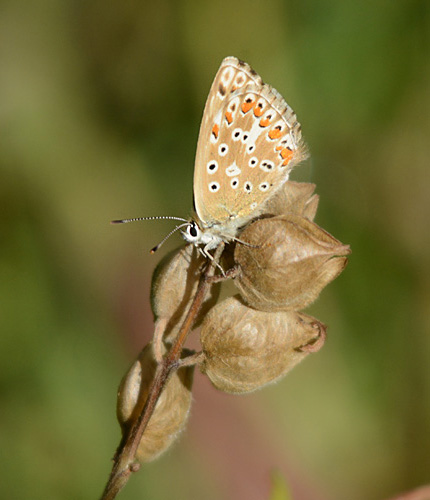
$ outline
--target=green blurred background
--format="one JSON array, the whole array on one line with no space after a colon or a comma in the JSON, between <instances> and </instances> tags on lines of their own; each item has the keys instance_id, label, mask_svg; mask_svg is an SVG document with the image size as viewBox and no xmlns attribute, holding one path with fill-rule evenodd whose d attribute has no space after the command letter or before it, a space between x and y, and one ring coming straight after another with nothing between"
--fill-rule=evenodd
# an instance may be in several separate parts
<instances>
[{"instance_id":1,"label":"green blurred background","mask_svg":"<svg viewBox=\"0 0 430 500\"><path fill-rule=\"evenodd\" d=\"M292 179L315 182L322 201L315 221L353 249L348 268L307 312L329 325L328 343L278 384L253 395L234 397L216 392L202 375L196 374L192 413L188 428L175 448L133 477L120 499L268 499L271 473L275 468L288 484L295 500L384 499L430 481L430 319L430 244L428 4L423 1L285 0L207 2L195 0L128 1L4 0L0 6L0 242L0 365L1 387L0 426L0 482L3 499L94 499L100 495L110 470L110 460L121 436L114 414L117 384L131 361L153 332L148 288L152 270L166 250L180 244L178 235L153 257L147 251L174 226L165 222L110 227L110 219L144 215L187 216L191 213L193 162L200 119L209 87L223 57L231 54L247 61L287 99L298 115L313 158L294 172Z\"/></svg>"}]
</instances>

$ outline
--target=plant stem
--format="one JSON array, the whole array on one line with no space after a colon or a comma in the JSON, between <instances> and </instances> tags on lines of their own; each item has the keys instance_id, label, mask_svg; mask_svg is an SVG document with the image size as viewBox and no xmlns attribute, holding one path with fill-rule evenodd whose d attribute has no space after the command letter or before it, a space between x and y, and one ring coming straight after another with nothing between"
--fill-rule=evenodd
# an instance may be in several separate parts
<instances>
[{"instance_id":1,"label":"plant stem","mask_svg":"<svg viewBox=\"0 0 430 500\"><path fill-rule=\"evenodd\" d=\"M198 287L190 307L171 349L158 365L144 407L127 434L123 437L114 458L114 465L102 496L100 500L113 500L121 489L125 486L132 472L139 470L140 464L135 461L135 455L143 434L152 415L159 398L171 372L179 368L179 362L183 347L188 335L191 330L200 309L212 284L211 279L214 275L217 264L224 248L224 244L222 242L217 248L213 258L206 268L200 279Z\"/></svg>"}]
</instances>

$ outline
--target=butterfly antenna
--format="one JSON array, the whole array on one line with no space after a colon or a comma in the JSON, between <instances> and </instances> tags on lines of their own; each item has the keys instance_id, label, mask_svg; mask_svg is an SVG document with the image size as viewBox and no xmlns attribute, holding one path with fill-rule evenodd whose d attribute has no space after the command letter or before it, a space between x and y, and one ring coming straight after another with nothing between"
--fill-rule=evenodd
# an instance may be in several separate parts
<instances>
[{"instance_id":1,"label":"butterfly antenna","mask_svg":"<svg viewBox=\"0 0 430 500\"><path fill-rule=\"evenodd\" d=\"M138 221L164 219L172 220L176 220L184 222L188 222L187 219L177 217L169 216L153 216L151 217L143 217L127 219L116 220L112 220L110 224L117 224L133 222Z\"/></svg>"},{"instance_id":2,"label":"butterfly antenna","mask_svg":"<svg viewBox=\"0 0 430 500\"><path fill-rule=\"evenodd\" d=\"M150 253L153 254L158 250L171 235L181 228L189 225L190 224L187 220L187 222L178 226L174 229L168 234L163 239L163 240L150 250Z\"/></svg>"}]
</instances>

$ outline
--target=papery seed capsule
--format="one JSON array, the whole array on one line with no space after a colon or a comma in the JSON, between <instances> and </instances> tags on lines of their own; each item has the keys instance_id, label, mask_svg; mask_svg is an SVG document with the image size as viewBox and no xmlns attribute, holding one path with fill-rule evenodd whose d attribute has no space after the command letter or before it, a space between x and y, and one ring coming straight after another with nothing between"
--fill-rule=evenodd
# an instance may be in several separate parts
<instances>
[{"instance_id":1,"label":"papery seed capsule","mask_svg":"<svg viewBox=\"0 0 430 500\"><path fill-rule=\"evenodd\" d=\"M231 297L216 305L207 315L202 325L201 336L204 358L200 366L201 371L206 374L217 389L230 393L242 393L254 391L281 378L297 364L308 355L312 349L305 348L319 342L322 346L325 336L325 326L312 317L297 312L264 312L247 307L238 297Z\"/></svg>"},{"instance_id":2,"label":"papery seed capsule","mask_svg":"<svg viewBox=\"0 0 430 500\"><path fill-rule=\"evenodd\" d=\"M277 193L266 203L264 212L275 216L280 215L289 214L289 213L306 217L311 220L314 219L318 205L319 198L318 195L313 195L316 185L316 184L287 181Z\"/></svg>"},{"instance_id":3,"label":"papery seed capsule","mask_svg":"<svg viewBox=\"0 0 430 500\"><path fill-rule=\"evenodd\" d=\"M239 237L243 241L253 245L237 244L235 250L235 261L239 266L240 274L234 281L244 299L250 306L266 311L289 310L301 310L313 302L324 287L341 273L348 261L344 256L350 254L350 249L314 223L303 217L291 214L269 218L260 219L246 227Z\"/></svg>"},{"instance_id":4,"label":"papery seed capsule","mask_svg":"<svg viewBox=\"0 0 430 500\"><path fill-rule=\"evenodd\" d=\"M151 302L153 313L156 319L169 319L164 335L165 340L172 338L178 331L196 292L201 274L206 262L194 245L190 244L177 249L168 255L162 260L154 271L151 288ZM211 288L210 294L204 303L196 322L197 325L203 318L209 308L214 305L219 295L220 286L216 285Z\"/></svg>"},{"instance_id":5,"label":"papery seed capsule","mask_svg":"<svg viewBox=\"0 0 430 500\"><path fill-rule=\"evenodd\" d=\"M152 461L165 451L177 438L180 432L185 426L188 416L191 403L191 390L193 378L194 366L189 366L181 368L172 374L165 386L160 396L140 442L136 454L136 459L141 463ZM148 344L143 350L136 361L132 365L122 380L118 391L117 412L117 417L125 436L141 412L148 396L148 391L154 376L156 365L153 353L152 344Z\"/></svg>"},{"instance_id":6,"label":"papery seed capsule","mask_svg":"<svg viewBox=\"0 0 430 500\"><path fill-rule=\"evenodd\" d=\"M319 201L319 195L315 194L309 198L304 207L303 211L302 216L312 221L314 220L317 212Z\"/></svg>"}]
</instances>

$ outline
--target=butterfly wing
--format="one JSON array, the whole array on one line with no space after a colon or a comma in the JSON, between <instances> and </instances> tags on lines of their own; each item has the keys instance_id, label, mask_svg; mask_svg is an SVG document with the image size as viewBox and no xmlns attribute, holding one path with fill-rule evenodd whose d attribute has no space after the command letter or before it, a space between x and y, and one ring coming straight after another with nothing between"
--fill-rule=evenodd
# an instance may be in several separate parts
<instances>
[{"instance_id":1,"label":"butterfly wing","mask_svg":"<svg viewBox=\"0 0 430 500\"><path fill-rule=\"evenodd\" d=\"M206 164L205 159L210 157L213 147L209 140L212 132L217 133L217 129L214 125L216 116L223 107L224 103L230 100L232 94L239 89L249 85L254 85L259 89L263 84L261 77L246 63L234 57L226 57L222 62L213 82L207 99L202 119L197 147L194 175L194 203L197 214L201 220L204 212L203 207L204 203L203 199L205 196L201 190L203 180L202 177L202 172L198 165Z\"/></svg>"},{"instance_id":2,"label":"butterfly wing","mask_svg":"<svg viewBox=\"0 0 430 500\"><path fill-rule=\"evenodd\" d=\"M234 57L226 57L222 62L213 82L208 96L203 114L197 150L204 148L205 144L200 139L201 135L207 130L212 128L213 120L221 108L224 102L228 100L233 92L247 85L255 85L260 88L263 84L261 79L251 67L246 63Z\"/></svg>"},{"instance_id":3,"label":"butterfly wing","mask_svg":"<svg viewBox=\"0 0 430 500\"><path fill-rule=\"evenodd\" d=\"M264 204L285 182L292 167L307 156L301 137L300 126L293 111L275 89L263 83L261 79L248 65L233 58L228 58L223 61L211 88L205 109L197 147L194 181L194 198L196 213L204 226L223 225L234 220L245 222L263 210Z\"/></svg>"}]
</instances>

